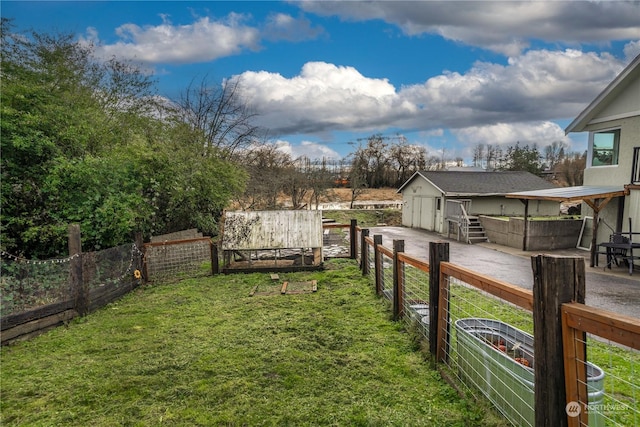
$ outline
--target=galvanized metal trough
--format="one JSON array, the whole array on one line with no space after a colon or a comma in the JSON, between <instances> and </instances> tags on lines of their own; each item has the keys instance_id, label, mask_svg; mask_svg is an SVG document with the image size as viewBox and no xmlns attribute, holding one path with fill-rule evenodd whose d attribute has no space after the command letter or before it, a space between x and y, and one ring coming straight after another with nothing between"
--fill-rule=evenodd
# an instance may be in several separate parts
<instances>
[{"instance_id":1,"label":"galvanized metal trough","mask_svg":"<svg viewBox=\"0 0 640 427\"><path fill-rule=\"evenodd\" d=\"M477 318L465 318L455 321L455 331L457 338L457 347L459 374L469 385L479 389L514 425L527 426L535 425L534 404L534 374L535 364L533 336L510 325L496 320ZM604 393L604 371L593 364L587 362L587 384L589 407L596 408L602 404ZM589 426L604 426L604 416L596 410L589 410Z\"/></svg>"}]
</instances>

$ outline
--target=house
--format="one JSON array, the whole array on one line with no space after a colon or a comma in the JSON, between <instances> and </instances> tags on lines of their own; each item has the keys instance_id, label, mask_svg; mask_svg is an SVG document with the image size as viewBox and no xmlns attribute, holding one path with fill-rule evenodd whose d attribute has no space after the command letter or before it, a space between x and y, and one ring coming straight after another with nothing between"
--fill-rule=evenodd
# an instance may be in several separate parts
<instances>
[{"instance_id":1,"label":"house","mask_svg":"<svg viewBox=\"0 0 640 427\"><path fill-rule=\"evenodd\" d=\"M607 241L611 232L629 231L630 224L634 231L640 231L640 54L581 112L565 130L566 134L574 132L589 132L586 170L584 172L584 185L548 191L519 193L507 196L527 200L583 201L583 214L592 211L591 248L591 267L595 264L597 242Z\"/></svg>"},{"instance_id":2,"label":"house","mask_svg":"<svg viewBox=\"0 0 640 427\"><path fill-rule=\"evenodd\" d=\"M528 172L522 171L492 172L464 171L419 171L410 177L398 190L403 196L402 225L409 227L420 228L441 233L461 233L470 244L475 240L486 240L477 220L477 215L499 215L504 216L523 215L524 205L518 200L504 198L506 194L515 192L556 188L554 185ZM529 213L541 216L558 215L560 210L559 202L540 200Z\"/></svg>"}]
</instances>

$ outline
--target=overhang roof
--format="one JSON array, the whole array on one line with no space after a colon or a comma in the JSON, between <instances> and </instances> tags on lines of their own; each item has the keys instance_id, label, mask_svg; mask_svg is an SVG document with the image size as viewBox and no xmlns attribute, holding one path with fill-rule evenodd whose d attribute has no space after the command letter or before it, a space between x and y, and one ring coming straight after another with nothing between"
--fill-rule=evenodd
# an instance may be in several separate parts
<instances>
[{"instance_id":1,"label":"overhang roof","mask_svg":"<svg viewBox=\"0 0 640 427\"><path fill-rule=\"evenodd\" d=\"M624 186L580 186L566 187L542 190L538 190L510 193L505 196L509 198L537 200L546 200L562 202L601 199L605 199L622 196L626 194Z\"/></svg>"},{"instance_id":2,"label":"overhang roof","mask_svg":"<svg viewBox=\"0 0 640 427\"><path fill-rule=\"evenodd\" d=\"M632 81L640 76L640 55L637 55L631 62L591 103L581 112L565 130L565 135L574 132L582 132L589 123L601 111L615 99Z\"/></svg>"}]
</instances>

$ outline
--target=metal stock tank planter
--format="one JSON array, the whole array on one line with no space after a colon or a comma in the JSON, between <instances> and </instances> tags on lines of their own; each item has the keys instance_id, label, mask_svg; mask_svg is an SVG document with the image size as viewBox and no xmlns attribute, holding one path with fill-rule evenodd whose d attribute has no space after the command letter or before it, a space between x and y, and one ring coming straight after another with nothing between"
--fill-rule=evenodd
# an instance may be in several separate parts
<instances>
[{"instance_id":1,"label":"metal stock tank planter","mask_svg":"<svg viewBox=\"0 0 640 427\"><path fill-rule=\"evenodd\" d=\"M534 425L534 345L533 336L508 324L495 320L476 318L466 318L455 321L455 329L457 337L458 367L461 376L468 384L477 388L515 425ZM587 363L587 388L590 408L602 404L604 392L604 371L595 365ZM604 416L596 411L589 411L589 426L604 426Z\"/></svg>"}]
</instances>

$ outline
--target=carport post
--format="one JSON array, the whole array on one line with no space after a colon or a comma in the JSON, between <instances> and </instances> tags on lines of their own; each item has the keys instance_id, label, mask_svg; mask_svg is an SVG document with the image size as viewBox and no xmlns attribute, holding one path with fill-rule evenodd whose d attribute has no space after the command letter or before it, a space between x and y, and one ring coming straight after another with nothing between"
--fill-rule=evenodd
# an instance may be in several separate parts
<instances>
[{"instance_id":1,"label":"carport post","mask_svg":"<svg viewBox=\"0 0 640 427\"><path fill-rule=\"evenodd\" d=\"M529 212L528 214L529 206L529 200L527 199L520 199L523 204L524 202L525 208L524 214L523 235L522 250L525 251L527 250L527 243L529 231L529 225L528 220Z\"/></svg>"}]
</instances>

